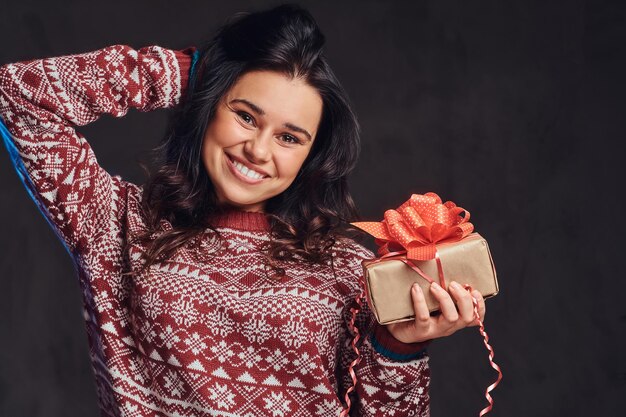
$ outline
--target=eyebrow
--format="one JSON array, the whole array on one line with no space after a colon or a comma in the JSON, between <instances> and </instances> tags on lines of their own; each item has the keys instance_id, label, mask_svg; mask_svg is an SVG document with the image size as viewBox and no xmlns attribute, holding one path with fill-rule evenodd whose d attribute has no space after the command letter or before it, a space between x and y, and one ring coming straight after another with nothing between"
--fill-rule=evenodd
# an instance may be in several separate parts
<instances>
[{"instance_id":1,"label":"eyebrow","mask_svg":"<svg viewBox=\"0 0 626 417\"><path fill-rule=\"evenodd\" d=\"M230 101L229 104L236 103L243 103L250 107L253 111L260 115L265 115L266 113L265 111L255 104L245 99L237 98ZM283 126L293 131L299 132L307 136L308 140L311 141L313 136L305 129L297 126L291 123L285 123Z\"/></svg>"}]
</instances>

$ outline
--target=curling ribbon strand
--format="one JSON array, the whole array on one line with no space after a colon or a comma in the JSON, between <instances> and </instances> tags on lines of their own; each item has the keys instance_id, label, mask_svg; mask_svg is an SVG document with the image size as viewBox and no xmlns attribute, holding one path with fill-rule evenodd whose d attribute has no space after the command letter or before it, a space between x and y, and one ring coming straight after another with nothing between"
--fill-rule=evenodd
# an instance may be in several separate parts
<instances>
[{"instance_id":1,"label":"curling ribbon strand","mask_svg":"<svg viewBox=\"0 0 626 417\"><path fill-rule=\"evenodd\" d=\"M340 417L344 417L347 416L351 407L351 402L349 394L356 389L357 378L353 368L360 362L362 358L359 350L356 346L357 341L360 339L360 334L358 329L355 324L357 314L362 306L362 299L364 298L365 292L362 290L355 300L358 306L357 308L351 308L351 318L349 323L349 327L354 333L354 337L351 343L352 348L357 356L350 364L348 370L352 380L352 386L349 387L344 396L347 406L347 407L340 412Z\"/></svg>"},{"instance_id":2,"label":"curling ribbon strand","mask_svg":"<svg viewBox=\"0 0 626 417\"><path fill-rule=\"evenodd\" d=\"M479 324L479 330L484 339L484 343L489 352L489 360L491 367L498 372L498 379L488 387L485 392L485 397L490 404L479 413L479 417L481 417L489 412L493 407L493 399L489 393L498 385L502 378L502 373L500 367L493 361L494 355L493 349L488 342L489 338L486 331L483 323L479 316L477 299L472 294L472 298L474 309L474 315ZM470 285L464 283L463 287L471 294L472 288Z\"/></svg>"}]
</instances>

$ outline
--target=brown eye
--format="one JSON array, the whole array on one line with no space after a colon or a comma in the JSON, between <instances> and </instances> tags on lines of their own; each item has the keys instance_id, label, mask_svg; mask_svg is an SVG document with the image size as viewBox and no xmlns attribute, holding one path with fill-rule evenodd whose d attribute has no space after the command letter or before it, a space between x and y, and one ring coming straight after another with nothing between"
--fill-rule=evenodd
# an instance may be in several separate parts
<instances>
[{"instance_id":1,"label":"brown eye","mask_svg":"<svg viewBox=\"0 0 626 417\"><path fill-rule=\"evenodd\" d=\"M291 135L287 134L280 136L283 137L285 142L295 144L300 143L299 139Z\"/></svg>"},{"instance_id":2,"label":"brown eye","mask_svg":"<svg viewBox=\"0 0 626 417\"><path fill-rule=\"evenodd\" d=\"M237 112L237 113L242 120L244 120L245 123L249 124L253 124L254 120L248 113L241 111Z\"/></svg>"}]
</instances>

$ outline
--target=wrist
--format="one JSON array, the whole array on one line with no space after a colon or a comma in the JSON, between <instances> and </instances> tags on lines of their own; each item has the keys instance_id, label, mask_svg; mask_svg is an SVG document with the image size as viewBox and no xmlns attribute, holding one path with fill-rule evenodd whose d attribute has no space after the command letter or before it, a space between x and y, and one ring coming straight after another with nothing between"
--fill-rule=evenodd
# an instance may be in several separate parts
<instances>
[{"instance_id":1,"label":"wrist","mask_svg":"<svg viewBox=\"0 0 626 417\"><path fill-rule=\"evenodd\" d=\"M388 331L387 326L376 323L373 331L370 337L371 344L377 352L391 359L402 361L412 360L422 357L426 354L426 349L432 340L428 340L421 342L409 343L405 343L398 340Z\"/></svg>"},{"instance_id":2,"label":"wrist","mask_svg":"<svg viewBox=\"0 0 626 417\"><path fill-rule=\"evenodd\" d=\"M175 50L174 53L179 64L181 89L181 98L185 95L188 89L188 86L191 76L192 65L195 64L194 57L197 57L197 50L195 46L190 46L186 48L181 50Z\"/></svg>"}]
</instances>

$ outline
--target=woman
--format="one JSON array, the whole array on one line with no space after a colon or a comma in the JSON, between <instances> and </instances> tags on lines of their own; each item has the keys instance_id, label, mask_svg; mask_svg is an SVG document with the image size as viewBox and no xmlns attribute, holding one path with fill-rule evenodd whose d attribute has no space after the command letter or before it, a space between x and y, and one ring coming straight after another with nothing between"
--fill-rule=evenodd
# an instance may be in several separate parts
<instances>
[{"instance_id":1,"label":"woman","mask_svg":"<svg viewBox=\"0 0 626 417\"><path fill-rule=\"evenodd\" d=\"M349 223L358 217L347 187L347 176L356 163L359 147L358 125L345 94L322 53L324 38L311 15L299 7L286 5L262 12L236 15L201 49L170 50L155 45L137 49L117 44L88 53L8 64L0 68L0 130L21 179L75 261L83 294L90 348L102 415L333 416L349 412L361 416L429 415L429 372L426 348L429 341L475 323L470 294L463 290L431 288L441 305L441 316L430 317L419 288L412 294L417 320L385 326L376 323L366 303L357 301L362 288L360 262L375 255L355 241ZM157 156L158 167L142 187L110 175L98 164L89 144L73 127L90 123L106 113L121 118L131 107L141 111L172 107L173 117ZM472 294L480 301L480 316L484 318L485 306L479 293ZM353 364L357 380L356 387L349 371ZM359 362L352 341L358 339Z\"/></svg>"}]
</instances>

